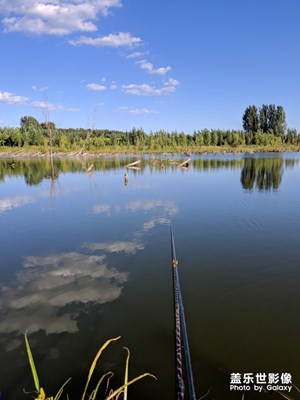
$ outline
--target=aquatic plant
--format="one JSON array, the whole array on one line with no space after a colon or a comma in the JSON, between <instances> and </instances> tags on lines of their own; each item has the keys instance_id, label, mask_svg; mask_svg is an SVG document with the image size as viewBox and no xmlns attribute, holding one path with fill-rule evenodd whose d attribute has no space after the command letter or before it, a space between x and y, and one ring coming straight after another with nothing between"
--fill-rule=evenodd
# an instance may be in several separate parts
<instances>
[{"instance_id":1,"label":"aquatic plant","mask_svg":"<svg viewBox=\"0 0 300 400\"><path fill-rule=\"evenodd\" d=\"M90 388L91 384L91 380L94 374L95 369L102 352L112 343L120 339L121 336L107 340L98 351L90 367L85 386L82 395L81 400L96 400L101 384L106 383L106 393L108 390L111 379L114 375L112 371L103 374L98 380L96 385L94 388ZM37 371L26 332L25 337L26 350L35 387L36 395L35 400L59 400L67 383L71 380L71 378L67 379L54 396L47 397L43 388L40 384ZM128 400L128 386L148 376L157 379L155 376L147 372L140 375L128 381L128 376L130 352L125 346L124 348L127 352L124 377L124 384L114 390L110 389L108 395L102 400L118 400L122 395L124 400Z\"/></svg>"}]
</instances>

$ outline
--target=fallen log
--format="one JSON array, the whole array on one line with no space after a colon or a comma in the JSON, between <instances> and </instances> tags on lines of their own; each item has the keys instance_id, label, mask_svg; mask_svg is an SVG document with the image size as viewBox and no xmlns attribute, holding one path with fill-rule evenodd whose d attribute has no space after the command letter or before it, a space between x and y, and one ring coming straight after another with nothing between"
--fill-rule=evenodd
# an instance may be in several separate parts
<instances>
[{"instance_id":1,"label":"fallen log","mask_svg":"<svg viewBox=\"0 0 300 400\"><path fill-rule=\"evenodd\" d=\"M142 169L140 167L132 166L130 167L128 167L128 169L141 171L140 170Z\"/></svg>"},{"instance_id":2,"label":"fallen log","mask_svg":"<svg viewBox=\"0 0 300 400\"><path fill-rule=\"evenodd\" d=\"M91 172L93 168L93 164L91 164L86 170L87 173L90 173Z\"/></svg>"},{"instance_id":3,"label":"fallen log","mask_svg":"<svg viewBox=\"0 0 300 400\"><path fill-rule=\"evenodd\" d=\"M187 160L183 162L178 165L179 168L183 167L187 167L189 163L191 160L191 158L187 159Z\"/></svg>"},{"instance_id":4,"label":"fallen log","mask_svg":"<svg viewBox=\"0 0 300 400\"><path fill-rule=\"evenodd\" d=\"M140 164L141 162L141 160L137 160L137 161L130 163L124 166L126 168L135 166Z\"/></svg>"}]
</instances>

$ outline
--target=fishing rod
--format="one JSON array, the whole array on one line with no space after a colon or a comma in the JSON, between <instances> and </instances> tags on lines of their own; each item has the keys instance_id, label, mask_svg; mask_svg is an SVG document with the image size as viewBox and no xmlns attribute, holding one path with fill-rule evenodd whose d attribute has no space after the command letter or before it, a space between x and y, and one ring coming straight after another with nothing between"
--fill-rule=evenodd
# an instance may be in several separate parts
<instances>
[{"instance_id":1,"label":"fishing rod","mask_svg":"<svg viewBox=\"0 0 300 400\"><path fill-rule=\"evenodd\" d=\"M171 247L172 265L173 281L174 301L175 323L175 339L176 361L176 378L177 396L177 400L184 400L184 394L185 390L182 367L182 348L183 348L185 364L185 368L187 384L187 391L188 395L187 400L196 400L196 396L194 387L193 376L189 347L186 323L185 318L183 302L180 287L178 268L178 261L176 255L175 244L172 226L170 226L171 236Z\"/></svg>"}]
</instances>

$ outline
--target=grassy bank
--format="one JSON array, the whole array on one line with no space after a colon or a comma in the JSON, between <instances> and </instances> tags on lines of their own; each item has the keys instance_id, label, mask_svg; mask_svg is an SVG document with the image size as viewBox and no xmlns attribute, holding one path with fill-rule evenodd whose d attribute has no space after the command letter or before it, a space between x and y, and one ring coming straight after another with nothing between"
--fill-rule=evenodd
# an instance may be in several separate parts
<instances>
[{"instance_id":1,"label":"grassy bank","mask_svg":"<svg viewBox=\"0 0 300 400\"><path fill-rule=\"evenodd\" d=\"M166 153L173 154L180 153L188 155L193 154L233 154L246 153L250 154L262 152L300 152L300 145L280 144L282 145L270 146L248 145L242 145L234 147L226 145L222 146L211 146L189 147L178 146L174 147L165 147L158 149L153 149L146 146L108 146L100 148L87 148L83 149L77 148L66 150L58 148L53 148L53 155L58 157L69 156L96 156L107 155L130 154L161 154ZM17 147L8 147L0 147L0 156L4 157L7 156L20 157L24 156L33 157L41 157L49 155L49 149L43 146Z\"/></svg>"}]
</instances>

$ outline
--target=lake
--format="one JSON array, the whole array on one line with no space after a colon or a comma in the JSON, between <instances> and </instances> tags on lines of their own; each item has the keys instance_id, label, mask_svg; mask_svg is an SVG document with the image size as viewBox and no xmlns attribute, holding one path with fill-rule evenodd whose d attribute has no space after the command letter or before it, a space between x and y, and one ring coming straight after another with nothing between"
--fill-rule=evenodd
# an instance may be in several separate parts
<instances>
[{"instance_id":1,"label":"lake","mask_svg":"<svg viewBox=\"0 0 300 400\"><path fill-rule=\"evenodd\" d=\"M174 399L175 393L174 319L170 235L170 222L174 231L182 294L184 303L197 398L209 393L205 399L242 399L242 391L230 390L231 374L265 374L268 380L274 374L281 379L282 374L290 374L293 384L300 386L300 360L298 342L300 334L299 304L300 262L300 155L293 153L265 153L267 154L209 155L192 156L187 168L176 167L186 156L144 156L139 168L124 168L136 157L63 158L54 159L52 166L48 158L36 159L0 158L0 379L1 399L31 399L34 386L26 353L24 334L27 330L41 383L48 396L55 395L61 385L71 376L61 399L80 399L91 363L98 350L107 339L122 336L104 351L96 371L98 379L103 372L114 371L109 387L115 388L122 384L126 357L124 346L130 348L129 380L145 372L153 373L158 380L147 377L129 387L129 399ZM245 394L245 400L282 398L278 394L254 391L251 387ZM293 388L289 395L297 398L297 391Z\"/></svg>"}]
</instances>

